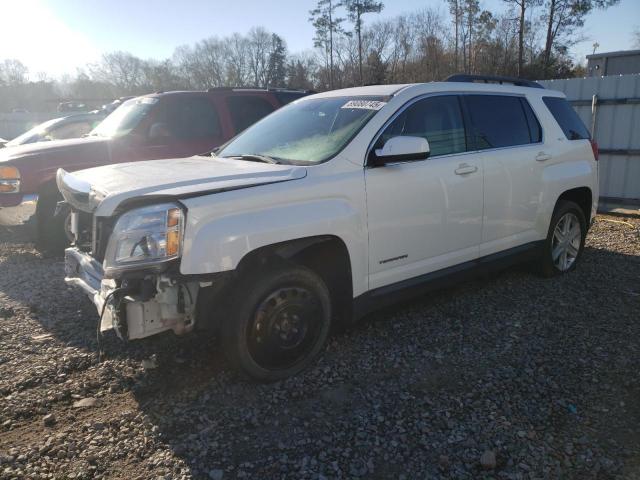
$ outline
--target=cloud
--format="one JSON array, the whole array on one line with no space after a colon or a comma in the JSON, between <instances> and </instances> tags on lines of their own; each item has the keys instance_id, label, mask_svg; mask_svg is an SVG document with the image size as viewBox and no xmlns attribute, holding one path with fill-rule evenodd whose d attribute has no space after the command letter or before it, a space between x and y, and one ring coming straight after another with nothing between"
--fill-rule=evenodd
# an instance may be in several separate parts
<instances>
[{"instance_id":1,"label":"cloud","mask_svg":"<svg viewBox=\"0 0 640 480\"><path fill-rule=\"evenodd\" d=\"M50 75L57 76L67 73L74 72L76 68L99 59L100 53L86 37L70 28L62 21L39 0L19 0L2 2L0 6L3 20L0 30L0 60L8 58L14 58L19 60L29 68L29 72L32 79L36 78L38 72L45 72Z\"/></svg>"}]
</instances>

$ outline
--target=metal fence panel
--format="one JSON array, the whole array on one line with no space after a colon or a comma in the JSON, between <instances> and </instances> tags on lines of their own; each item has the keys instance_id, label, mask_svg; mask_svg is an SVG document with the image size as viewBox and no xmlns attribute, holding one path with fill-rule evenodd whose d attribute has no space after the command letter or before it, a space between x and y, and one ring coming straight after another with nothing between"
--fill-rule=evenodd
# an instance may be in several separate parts
<instances>
[{"instance_id":1,"label":"metal fence panel","mask_svg":"<svg viewBox=\"0 0 640 480\"><path fill-rule=\"evenodd\" d=\"M601 150L599 171L600 175L600 193L601 197L623 200L640 200L640 74L540 81L545 88L564 92L585 124L590 128L593 121L591 103L593 95L597 95L598 101L595 119L595 138Z\"/></svg>"}]
</instances>

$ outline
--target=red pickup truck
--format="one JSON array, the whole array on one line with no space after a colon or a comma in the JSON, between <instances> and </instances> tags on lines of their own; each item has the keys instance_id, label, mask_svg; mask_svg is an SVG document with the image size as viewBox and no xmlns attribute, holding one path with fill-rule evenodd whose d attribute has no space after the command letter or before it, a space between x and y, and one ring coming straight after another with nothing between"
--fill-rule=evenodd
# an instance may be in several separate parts
<instances>
[{"instance_id":1,"label":"red pickup truck","mask_svg":"<svg viewBox=\"0 0 640 480\"><path fill-rule=\"evenodd\" d=\"M56 171L60 168L70 171L108 164L145 160L185 157L207 153L225 142L258 120L287 103L310 93L306 91L279 89L248 89L217 88L206 91L162 92L139 97L126 101L84 138L45 142L0 149L0 225L18 225L26 222L35 216L37 231L37 245L41 250L56 251L68 244L63 226L64 216L54 216L55 207L60 197L55 182Z\"/></svg>"}]
</instances>

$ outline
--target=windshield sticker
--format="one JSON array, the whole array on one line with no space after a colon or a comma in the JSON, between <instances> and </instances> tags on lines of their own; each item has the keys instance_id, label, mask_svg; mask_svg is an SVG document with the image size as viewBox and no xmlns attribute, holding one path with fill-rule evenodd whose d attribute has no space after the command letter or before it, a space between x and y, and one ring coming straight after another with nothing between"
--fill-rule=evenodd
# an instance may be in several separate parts
<instances>
[{"instance_id":1,"label":"windshield sticker","mask_svg":"<svg viewBox=\"0 0 640 480\"><path fill-rule=\"evenodd\" d=\"M371 100L351 100L341 107L343 109L361 109L376 110L380 110L386 103L386 102Z\"/></svg>"}]
</instances>

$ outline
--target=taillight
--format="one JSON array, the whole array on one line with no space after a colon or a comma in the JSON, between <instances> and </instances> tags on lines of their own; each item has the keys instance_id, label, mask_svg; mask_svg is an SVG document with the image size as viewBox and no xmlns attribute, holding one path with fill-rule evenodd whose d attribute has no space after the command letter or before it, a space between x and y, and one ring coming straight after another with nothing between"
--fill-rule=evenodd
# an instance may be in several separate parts
<instances>
[{"instance_id":1,"label":"taillight","mask_svg":"<svg viewBox=\"0 0 640 480\"><path fill-rule=\"evenodd\" d=\"M599 149L598 145L596 141L592 139L591 142L592 149L594 156L595 160L598 161L599 159Z\"/></svg>"}]
</instances>

